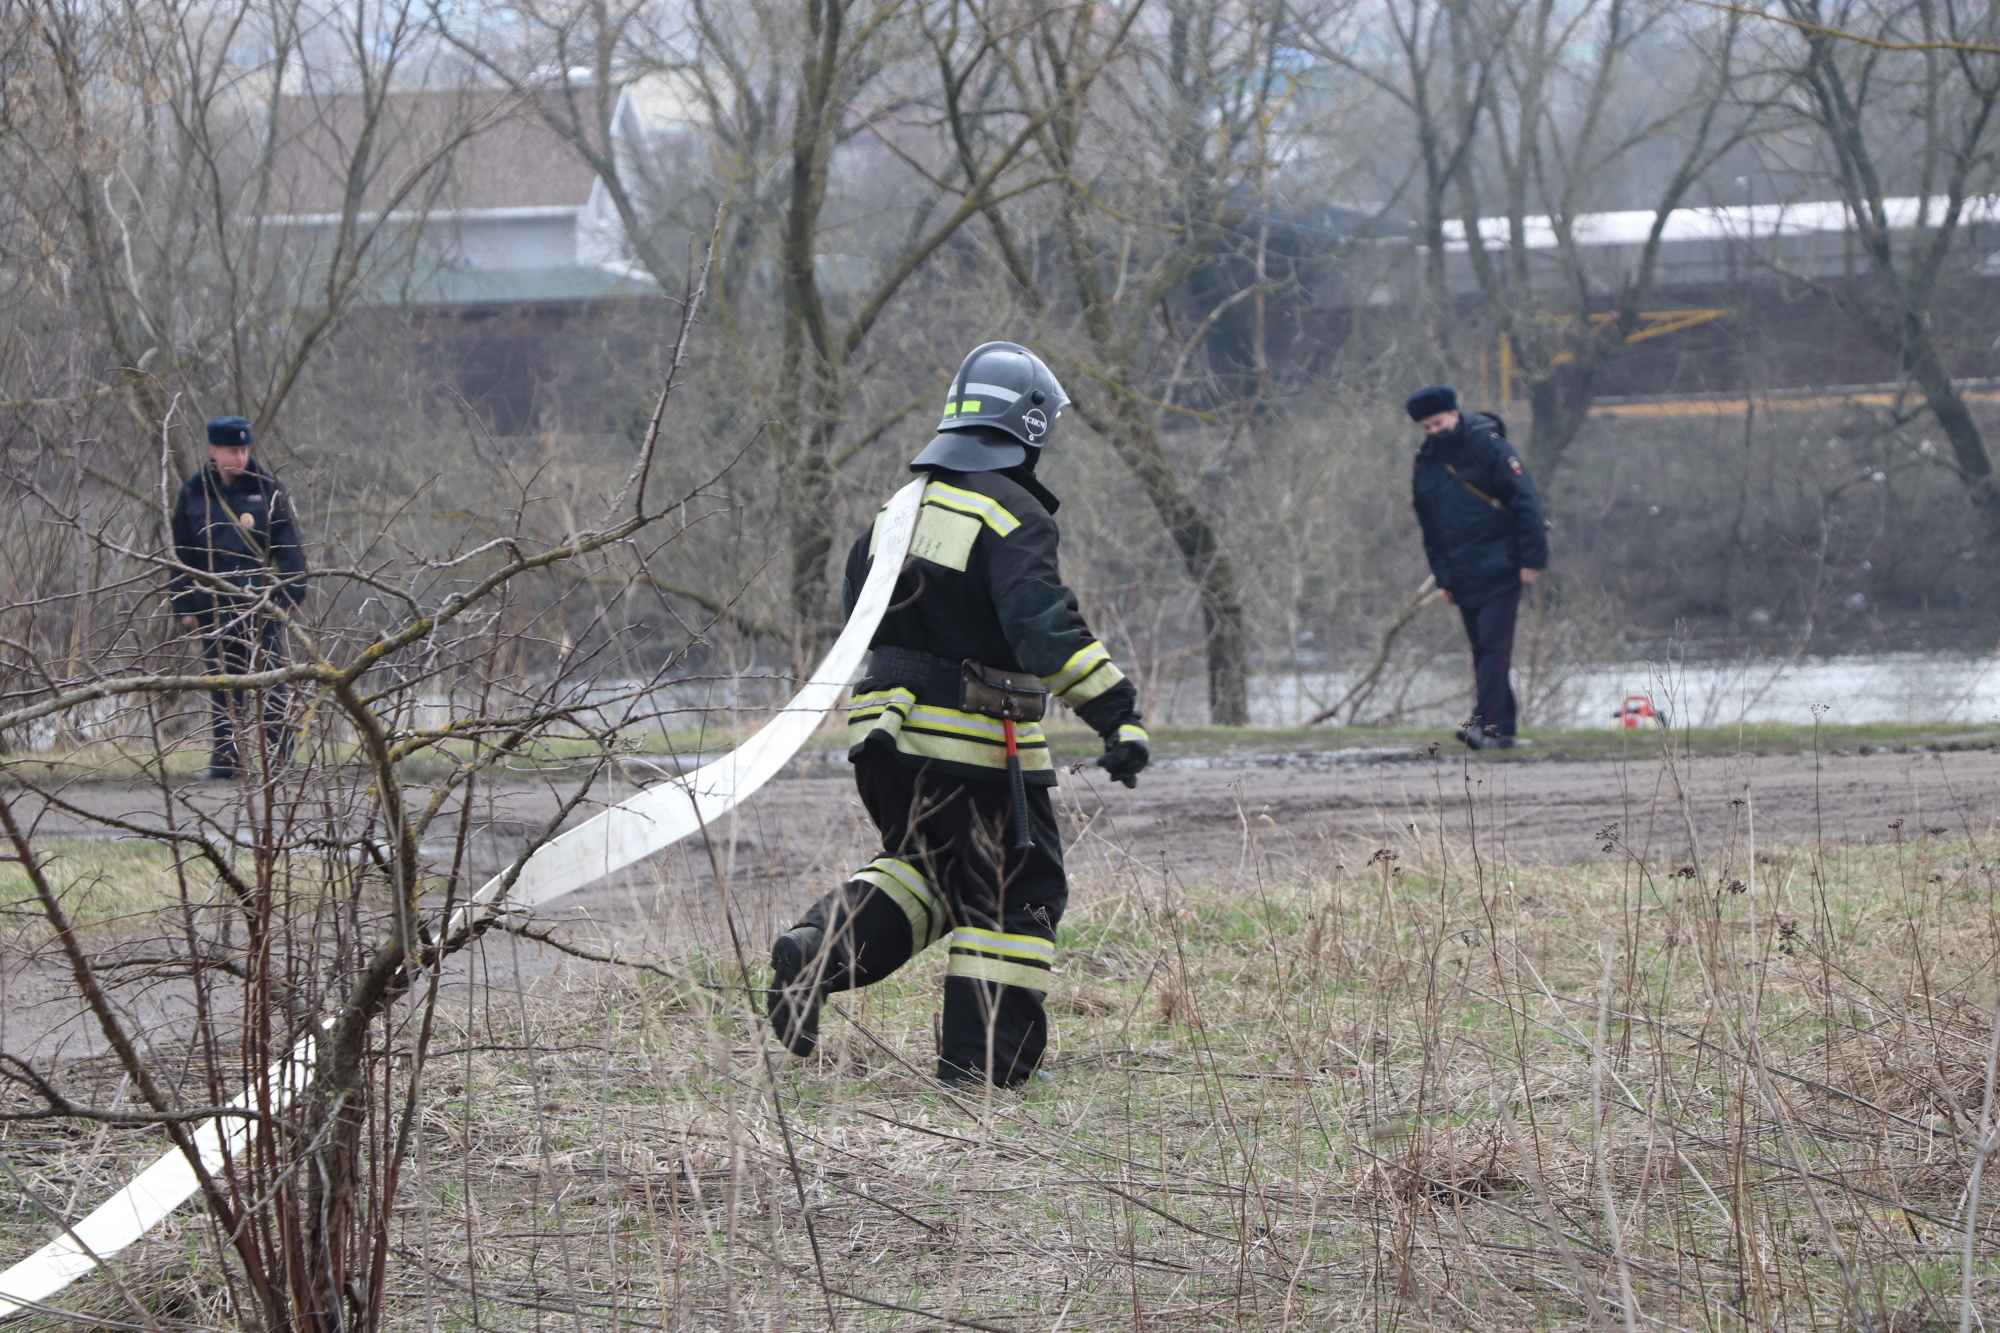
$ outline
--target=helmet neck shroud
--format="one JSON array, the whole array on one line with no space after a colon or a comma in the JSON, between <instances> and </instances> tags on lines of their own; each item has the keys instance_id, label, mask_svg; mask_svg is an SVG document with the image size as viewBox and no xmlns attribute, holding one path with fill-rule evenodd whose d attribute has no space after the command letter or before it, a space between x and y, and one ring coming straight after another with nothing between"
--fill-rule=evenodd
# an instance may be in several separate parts
<instances>
[{"instance_id":1,"label":"helmet neck shroud","mask_svg":"<svg viewBox=\"0 0 2000 1333\"><path fill-rule=\"evenodd\" d=\"M994 428L939 433L909 465L912 472L937 469L963 473L998 472L1021 486L1037 499L1052 516L1059 507L1060 501L1035 474L1042 451L1021 445L1011 437Z\"/></svg>"},{"instance_id":2,"label":"helmet neck shroud","mask_svg":"<svg viewBox=\"0 0 2000 1333\"><path fill-rule=\"evenodd\" d=\"M971 428L938 433L910 463L911 470L940 468L961 472L998 471L1021 466L1038 453L997 428Z\"/></svg>"}]
</instances>

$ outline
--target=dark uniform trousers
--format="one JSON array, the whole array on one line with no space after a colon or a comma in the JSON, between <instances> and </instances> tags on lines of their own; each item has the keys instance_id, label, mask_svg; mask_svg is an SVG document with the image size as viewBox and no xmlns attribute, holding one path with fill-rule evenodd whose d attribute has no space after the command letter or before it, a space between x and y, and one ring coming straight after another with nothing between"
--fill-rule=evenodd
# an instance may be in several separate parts
<instances>
[{"instance_id":1,"label":"dark uniform trousers","mask_svg":"<svg viewBox=\"0 0 2000 1333\"><path fill-rule=\"evenodd\" d=\"M1511 655L1522 588L1518 585L1511 590L1473 607L1459 607L1471 646L1475 679L1474 727L1509 738L1516 734L1516 700L1510 682Z\"/></svg>"},{"instance_id":2,"label":"dark uniform trousers","mask_svg":"<svg viewBox=\"0 0 2000 1333\"><path fill-rule=\"evenodd\" d=\"M1023 851L1008 849L1009 799L1006 782L963 778L901 763L886 747L869 745L854 757L858 793L882 837L882 855L811 907L797 924L823 929L826 943L803 977L835 992L882 981L935 941L950 941L937 1072L943 1081L1017 1086L1033 1074L1047 1046L1047 1022L1043 1003L1068 890L1049 786L1026 787L1034 847Z\"/></svg>"},{"instance_id":3,"label":"dark uniform trousers","mask_svg":"<svg viewBox=\"0 0 2000 1333\"><path fill-rule=\"evenodd\" d=\"M216 609L201 614L204 658L210 674L238 675L271 670L284 666L288 660L283 626L276 620L249 610ZM257 691L211 690L211 768L233 774L246 768L237 743L237 722L249 718L261 699L267 762L280 763L289 757L292 737L287 717L288 690L280 687Z\"/></svg>"}]
</instances>

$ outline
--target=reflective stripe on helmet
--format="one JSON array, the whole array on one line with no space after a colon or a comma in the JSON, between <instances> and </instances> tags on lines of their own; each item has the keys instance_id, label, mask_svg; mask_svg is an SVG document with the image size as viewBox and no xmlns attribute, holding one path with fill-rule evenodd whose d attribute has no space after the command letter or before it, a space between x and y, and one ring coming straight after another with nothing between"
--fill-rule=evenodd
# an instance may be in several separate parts
<instances>
[{"instance_id":1,"label":"reflective stripe on helmet","mask_svg":"<svg viewBox=\"0 0 2000 1333\"><path fill-rule=\"evenodd\" d=\"M1030 350L1012 342L986 342L967 355L951 384L937 430L943 431L994 428L1033 448L1045 445L1063 408L1070 404L1069 397L1049 367Z\"/></svg>"}]
</instances>

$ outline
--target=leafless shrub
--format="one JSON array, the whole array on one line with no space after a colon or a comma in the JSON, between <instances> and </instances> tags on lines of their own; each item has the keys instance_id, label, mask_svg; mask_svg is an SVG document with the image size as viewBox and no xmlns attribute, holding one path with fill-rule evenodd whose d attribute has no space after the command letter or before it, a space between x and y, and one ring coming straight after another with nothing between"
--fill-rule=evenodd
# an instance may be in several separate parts
<instances>
[{"instance_id":1,"label":"leafless shrub","mask_svg":"<svg viewBox=\"0 0 2000 1333\"><path fill-rule=\"evenodd\" d=\"M421 1088L446 967L501 921L459 910L489 873L517 864L591 795L633 728L659 728L670 711L652 694L660 681L606 679L622 627L602 601L586 614L586 634L549 646L542 625L562 626L574 584L531 592L546 570L576 569L630 586L699 516L699 495L661 499L650 471L681 356L677 353L637 460L587 524L520 489L505 537L317 571L321 585L357 591L358 614L340 624L292 614L266 592L252 612L282 623L295 656L230 676L195 666L156 593L163 575L186 572L148 536L149 518L48 467L14 472L9 519L56 535L52 549L99 576L69 598L75 623L106 625L61 656L38 651L35 602L8 609L6 696L0 735L29 737L44 718L68 723L5 763L0 809L25 947L26 983L45 992L41 1015L12 1030L0 1066L5 1119L156 1128L194 1162L196 1125L219 1114L250 1129L222 1169L196 1168L223 1262L189 1298L188 1314L261 1328L379 1327L390 1303L392 1224L423 1113ZM186 705L220 686L236 692L243 780L190 790L201 735L188 735ZM485 790L499 775L552 762L581 775L547 814L523 823L481 817ZM107 896L85 839L115 837L150 846L167 875L152 900ZM106 1098L102 1076L77 1082L64 1055L80 1046L111 1051L121 1084ZM704 272L681 301L681 346L693 328ZM118 778L110 799L88 779ZM217 1111L240 1092L244 1109Z\"/></svg>"}]
</instances>

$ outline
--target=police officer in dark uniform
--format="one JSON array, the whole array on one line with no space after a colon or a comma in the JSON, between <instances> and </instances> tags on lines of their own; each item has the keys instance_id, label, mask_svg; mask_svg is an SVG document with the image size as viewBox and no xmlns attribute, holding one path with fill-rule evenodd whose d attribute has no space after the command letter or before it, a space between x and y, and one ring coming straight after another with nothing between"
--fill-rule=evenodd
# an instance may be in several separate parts
<instances>
[{"instance_id":1,"label":"police officer in dark uniform","mask_svg":"<svg viewBox=\"0 0 2000 1333\"><path fill-rule=\"evenodd\" d=\"M1454 388L1435 384L1410 395L1405 408L1426 434L1413 466L1413 498L1430 567L1443 596L1459 609L1471 643L1476 687L1475 711L1458 736L1472 749L1512 748L1516 733L1516 703L1508 678L1515 626L1523 586L1534 584L1548 564L1547 523L1535 485L1496 415L1461 413Z\"/></svg>"},{"instance_id":2,"label":"police officer in dark uniform","mask_svg":"<svg viewBox=\"0 0 2000 1333\"><path fill-rule=\"evenodd\" d=\"M1129 788L1150 759L1135 689L1091 631L1058 570L1057 499L1034 474L1067 396L1045 364L1023 346L995 341L974 349L955 376L936 436L910 464L929 477L909 556L849 707L849 751L861 799L881 834L881 854L813 906L773 945L769 1017L780 1042L800 1056L815 1049L819 1009L825 994L879 982L934 942L949 940L938 1076L945 1082L1018 1086L1035 1072L1048 1040L1043 1003L1068 889L1050 793L1057 777L1038 718L1041 701L1053 695L1098 732L1106 747L1096 762ZM849 614L872 563L873 531L855 543L845 567L844 598ZM1007 732L1011 725L1022 781L1009 783Z\"/></svg>"},{"instance_id":3,"label":"police officer in dark uniform","mask_svg":"<svg viewBox=\"0 0 2000 1333\"><path fill-rule=\"evenodd\" d=\"M251 455L252 423L240 416L221 416L206 423L212 460L182 486L171 520L176 556L181 565L208 577L181 572L172 582L172 602L184 628L201 631L205 660L211 674L237 675L281 667L287 660L283 626L270 611L297 606L305 594L306 563L294 509L285 486ZM217 779L237 778L246 766L236 741L236 721L246 704L244 691L212 691L212 750L206 776ZM290 748L284 689L262 691L267 760L282 760Z\"/></svg>"}]
</instances>

